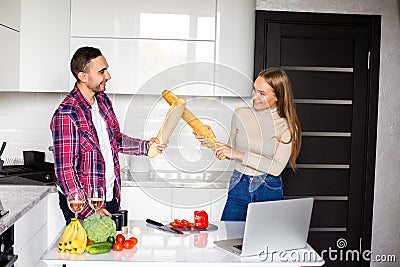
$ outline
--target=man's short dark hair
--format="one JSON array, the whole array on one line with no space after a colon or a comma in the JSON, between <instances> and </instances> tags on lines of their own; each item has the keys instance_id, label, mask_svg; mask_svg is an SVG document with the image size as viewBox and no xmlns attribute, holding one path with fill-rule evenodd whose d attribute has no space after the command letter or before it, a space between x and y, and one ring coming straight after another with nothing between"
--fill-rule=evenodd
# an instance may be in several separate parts
<instances>
[{"instance_id":1,"label":"man's short dark hair","mask_svg":"<svg viewBox=\"0 0 400 267\"><path fill-rule=\"evenodd\" d=\"M92 59L97 58L97 57L102 55L101 51L97 48L91 47L81 47L76 51L71 60L70 66L72 74L77 79L75 80L79 81L78 74L79 72L83 72L87 70L87 66L90 62Z\"/></svg>"}]
</instances>

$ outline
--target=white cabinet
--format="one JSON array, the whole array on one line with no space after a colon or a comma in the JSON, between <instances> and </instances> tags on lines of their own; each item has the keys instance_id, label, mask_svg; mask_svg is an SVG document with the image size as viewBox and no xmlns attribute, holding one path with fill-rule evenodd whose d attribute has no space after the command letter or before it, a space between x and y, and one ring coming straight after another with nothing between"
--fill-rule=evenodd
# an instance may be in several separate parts
<instances>
[{"instance_id":1,"label":"white cabinet","mask_svg":"<svg viewBox=\"0 0 400 267\"><path fill-rule=\"evenodd\" d=\"M65 226L65 220L62 212L59 206L59 199L58 192L54 192L56 193L52 193L47 196L47 230L47 243L49 246L53 242L55 238Z\"/></svg>"},{"instance_id":2,"label":"white cabinet","mask_svg":"<svg viewBox=\"0 0 400 267\"><path fill-rule=\"evenodd\" d=\"M64 219L60 209L58 206L58 197L57 193L51 193L32 208L14 224L14 253L19 256L15 264L16 267L46 266L40 259L45 250L49 247L65 225Z\"/></svg>"},{"instance_id":3,"label":"white cabinet","mask_svg":"<svg viewBox=\"0 0 400 267\"><path fill-rule=\"evenodd\" d=\"M154 0L150 1L136 0L120 0L116 1L102 0L71 0L71 37L96 37L119 38L139 38L148 39L215 40L215 0L171 0L167 1L163 0Z\"/></svg>"},{"instance_id":4,"label":"white cabinet","mask_svg":"<svg viewBox=\"0 0 400 267\"><path fill-rule=\"evenodd\" d=\"M150 218L157 220L170 220L171 216L171 211L172 191L167 188L151 188L129 187L122 187L121 196L121 208L128 210L128 216L129 220L144 220Z\"/></svg>"},{"instance_id":5,"label":"white cabinet","mask_svg":"<svg viewBox=\"0 0 400 267\"><path fill-rule=\"evenodd\" d=\"M176 89L180 95L225 96L251 96L254 55L255 0L230 1L226 0L166 0L145 1L141 0L119 0L115 1L101 0L1 0L0 5L0 24L13 33L1 31L0 36L2 41L1 56L7 60L0 63L0 90L7 91L56 92L69 92L75 82L69 70L70 57L79 46L89 45L101 48L109 62L112 79L108 84L108 92L120 94L151 94L160 95L164 89Z\"/></svg>"},{"instance_id":6,"label":"white cabinet","mask_svg":"<svg viewBox=\"0 0 400 267\"><path fill-rule=\"evenodd\" d=\"M1 48L0 53L2 60L0 64L0 91L19 91L42 92L65 92L69 91L69 47L70 25L70 0L37 0L33 1L29 0L2 0L0 3L0 24L6 25L7 27L0 25Z\"/></svg>"},{"instance_id":7,"label":"white cabinet","mask_svg":"<svg viewBox=\"0 0 400 267\"><path fill-rule=\"evenodd\" d=\"M215 72L215 84L224 86L216 86L215 94L225 96L251 96L253 84L254 54L255 30L255 10L256 0L250 0L232 1L230 0L217 0L217 17L216 62L218 66Z\"/></svg>"},{"instance_id":8,"label":"white cabinet","mask_svg":"<svg viewBox=\"0 0 400 267\"><path fill-rule=\"evenodd\" d=\"M20 0L1 0L0 3L0 24L15 30L18 31L20 30L20 12L21 4Z\"/></svg>"},{"instance_id":9,"label":"white cabinet","mask_svg":"<svg viewBox=\"0 0 400 267\"><path fill-rule=\"evenodd\" d=\"M14 253L18 255L18 259L14 266L19 267L23 267L34 266L39 261L41 256L47 248L47 199L43 199L31 209L14 224L14 237L15 241L14 249Z\"/></svg>"},{"instance_id":10,"label":"white cabinet","mask_svg":"<svg viewBox=\"0 0 400 267\"><path fill-rule=\"evenodd\" d=\"M225 204L228 189L191 188L151 188L129 187L122 187L121 203L121 207L128 210L128 216L130 220L144 220L148 218L156 220L164 220L168 221L177 218L182 219L184 218L193 221L194 210L204 210L208 213L210 221L219 221L221 217L222 211Z\"/></svg>"},{"instance_id":11,"label":"white cabinet","mask_svg":"<svg viewBox=\"0 0 400 267\"><path fill-rule=\"evenodd\" d=\"M160 95L164 89L177 85L182 77L186 77L191 73L181 73L184 75L179 76L173 75L177 73L163 73L164 70L188 62L214 62L214 43L207 41L158 40L150 39L125 39L103 38L81 38L71 37L71 56L80 46L93 46L100 49L108 62L111 79L107 84L107 92L111 93L132 94L151 94ZM75 82L75 79L71 78L70 83L71 88ZM151 86L144 86L148 81L152 81Z\"/></svg>"},{"instance_id":12,"label":"white cabinet","mask_svg":"<svg viewBox=\"0 0 400 267\"><path fill-rule=\"evenodd\" d=\"M69 44L70 22L70 0L37 0L33 1L29 0L21 0L21 21L20 44L20 91L49 92L67 92L70 90L69 85L69 79L70 75L69 66Z\"/></svg>"},{"instance_id":13,"label":"white cabinet","mask_svg":"<svg viewBox=\"0 0 400 267\"><path fill-rule=\"evenodd\" d=\"M112 79L108 84L108 92L127 94L151 94L160 95L164 89L173 89L179 95L212 96L251 96L253 81L255 10L255 0L232 1L228 0L173 0L169 1L161 0L147 1L135 0L101 1L89 0L71 0L71 54L80 46L88 45L99 47L104 53L109 62ZM76 81L71 78L70 87ZM91 11L96 5L96 12Z\"/></svg>"},{"instance_id":14,"label":"white cabinet","mask_svg":"<svg viewBox=\"0 0 400 267\"><path fill-rule=\"evenodd\" d=\"M1 42L0 51L0 91L17 91L19 88L19 65L20 51L19 47L20 41L20 0L0 0L0 38Z\"/></svg>"},{"instance_id":15,"label":"white cabinet","mask_svg":"<svg viewBox=\"0 0 400 267\"><path fill-rule=\"evenodd\" d=\"M75 52L77 48L88 45L100 48L105 56L110 66L111 79L107 89L110 93L133 94L153 94L159 96L164 89L180 88L180 94L187 95L213 95L213 88L202 83L197 83L195 88L185 86L188 82L192 83L197 81L193 75L193 68L187 67L182 73L180 70L169 72L171 68L194 62L208 62L210 67L205 70L213 75L213 67L215 56L216 0L210 0L201 1L195 0L175 0L167 1L161 0L147 1L135 0L101 1L89 0L71 0L71 55ZM206 81L213 82L213 76ZM70 87L75 81L71 78ZM96 6L96 12L93 12L93 6Z\"/></svg>"},{"instance_id":16,"label":"white cabinet","mask_svg":"<svg viewBox=\"0 0 400 267\"><path fill-rule=\"evenodd\" d=\"M13 29L8 28L4 26L0 25L0 38L1 42L0 55L0 91L17 91L19 87L19 65L20 51L19 51L20 33Z\"/></svg>"}]
</instances>

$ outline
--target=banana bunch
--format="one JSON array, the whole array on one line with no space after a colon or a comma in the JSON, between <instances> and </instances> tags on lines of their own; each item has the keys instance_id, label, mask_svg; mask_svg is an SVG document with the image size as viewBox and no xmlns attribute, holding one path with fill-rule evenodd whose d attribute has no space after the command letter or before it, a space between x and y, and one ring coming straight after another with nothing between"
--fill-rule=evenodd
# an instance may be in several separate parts
<instances>
[{"instance_id":1,"label":"banana bunch","mask_svg":"<svg viewBox=\"0 0 400 267\"><path fill-rule=\"evenodd\" d=\"M82 226L78 219L72 217L70 224L66 226L64 231L58 243L58 252L65 252L73 254L80 254L84 252L86 247L87 241L87 235L85 230Z\"/></svg>"}]
</instances>

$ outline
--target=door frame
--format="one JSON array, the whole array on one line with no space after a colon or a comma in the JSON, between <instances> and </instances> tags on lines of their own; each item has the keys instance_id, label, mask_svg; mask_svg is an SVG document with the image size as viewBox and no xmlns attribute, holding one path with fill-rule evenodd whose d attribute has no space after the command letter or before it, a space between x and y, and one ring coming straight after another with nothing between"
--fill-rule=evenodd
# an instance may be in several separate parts
<instances>
[{"instance_id":1,"label":"door frame","mask_svg":"<svg viewBox=\"0 0 400 267\"><path fill-rule=\"evenodd\" d=\"M369 64L367 86L367 108L366 121L367 125L365 135L365 143L363 148L365 156L363 160L364 181L364 190L362 218L360 218L360 223L362 228L361 233L362 240L361 245L363 250L371 250L372 225L374 194L375 167L376 159L377 124L379 85L380 52L381 32L381 16L377 15L330 14L326 13L290 12L257 10L255 36L264 36L264 38L256 38L255 43L254 80L258 74L256 70L261 70L267 67L266 58L265 59L267 44L267 23L276 22L280 23L287 22L313 24L341 25L358 26L363 26L368 28L369 45ZM361 266L369 266L369 262L363 262ZM260 55L264 56L260 59Z\"/></svg>"}]
</instances>

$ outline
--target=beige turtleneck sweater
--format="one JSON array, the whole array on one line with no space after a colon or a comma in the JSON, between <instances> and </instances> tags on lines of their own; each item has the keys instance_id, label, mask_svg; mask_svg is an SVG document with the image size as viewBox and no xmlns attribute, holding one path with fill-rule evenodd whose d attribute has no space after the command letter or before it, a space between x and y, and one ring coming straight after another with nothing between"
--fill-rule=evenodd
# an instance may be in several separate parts
<instances>
[{"instance_id":1,"label":"beige turtleneck sweater","mask_svg":"<svg viewBox=\"0 0 400 267\"><path fill-rule=\"evenodd\" d=\"M290 131L286 119L279 116L276 108L262 110L258 111L253 108L247 107L243 107L235 110L232 118L229 144L236 150L244 153L243 163L236 159L235 164L236 170L247 175L255 176L267 173L276 176L280 175L287 164L291 153L291 143L285 144L278 141L275 137L278 136L286 142L290 139Z\"/></svg>"}]
</instances>

